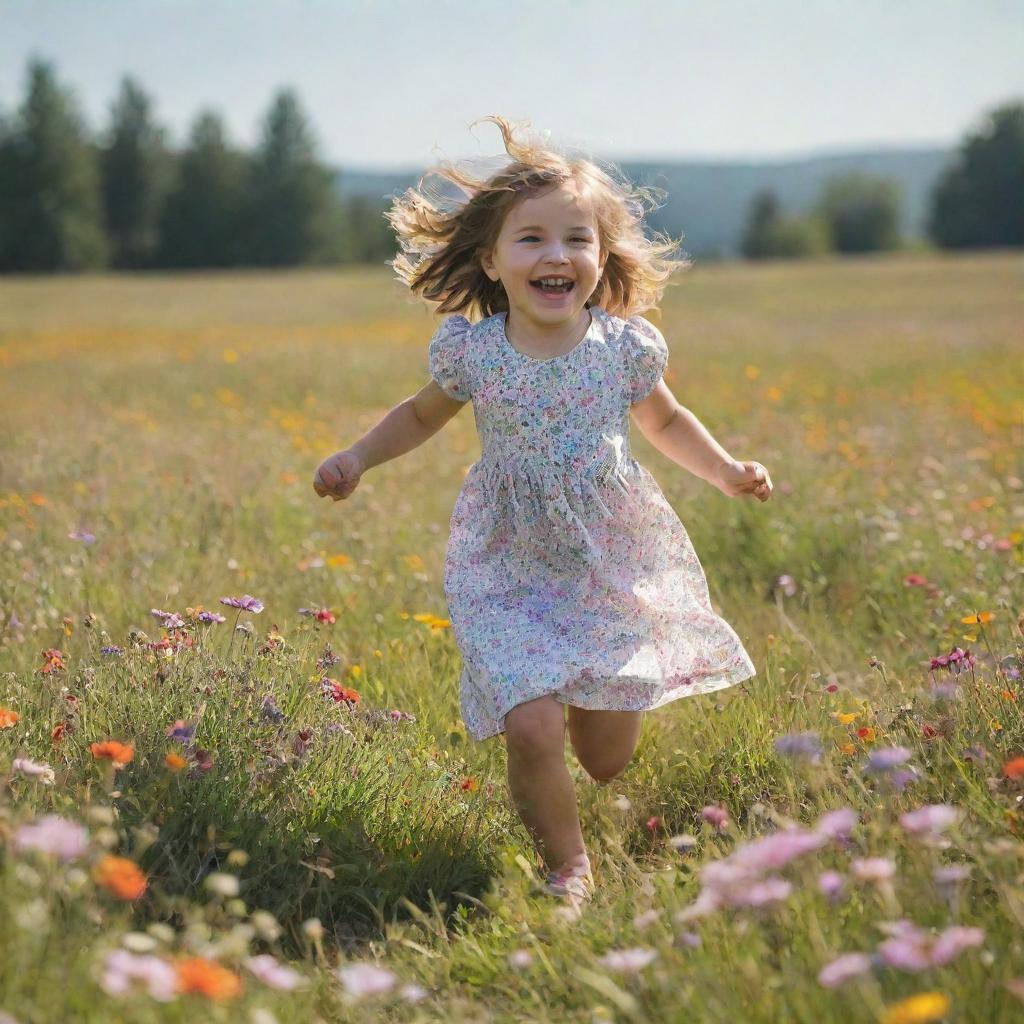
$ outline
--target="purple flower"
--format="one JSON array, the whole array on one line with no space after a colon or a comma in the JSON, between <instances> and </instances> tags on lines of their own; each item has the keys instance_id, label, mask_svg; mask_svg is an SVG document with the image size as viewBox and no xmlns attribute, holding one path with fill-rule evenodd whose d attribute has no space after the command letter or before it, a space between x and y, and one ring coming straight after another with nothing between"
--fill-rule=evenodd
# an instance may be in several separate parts
<instances>
[{"instance_id":1,"label":"purple flower","mask_svg":"<svg viewBox=\"0 0 1024 1024\"><path fill-rule=\"evenodd\" d=\"M14 834L13 840L16 848L20 850L34 850L67 861L76 860L84 855L88 847L88 832L82 825L60 816L51 814L45 816L35 823L22 825Z\"/></svg>"},{"instance_id":2,"label":"purple flower","mask_svg":"<svg viewBox=\"0 0 1024 1024\"><path fill-rule=\"evenodd\" d=\"M774 742L774 748L777 753L792 759L805 759L815 764L820 762L821 756L821 740L817 733L811 731L779 736Z\"/></svg>"},{"instance_id":3,"label":"purple flower","mask_svg":"<svg viewBox=\"0 0 1024 1024\"><path fill-rule=\"evenodd\" d=\"M906 769L901 769L894 772L889 776L890 785L898 792L902 792L910 782L916 782L918 778L918 774L916 770L911 767Z\"/></svg>"},{"instance_id":4,"label":"purple flower","mask_svg":"<svg viewBox=\"0 0 1024 1024\"><path fill-rule=\"evenodd\" d=\"M166 735L173 740L188 746L192 743L197 723L193 722L186 722L178 720L166 729Z\"/></svg>"},{"instance_id":5,"label":"purple flower","mask_svg":"<svg viewBox=\"0 0 1024 1024\"><path fill-rule=\"evenodd\" d=\"M110 656L121 655L125 652L122 647L115 645L102 646L99 653Z\"/></svg>"},{"instance_id":6,"label":"purple flower","mask_svg":"<svg viewBox=\"0 0 1024 1024\"><path fill-rule=\"evenodd\" d=\"M746 869L757 872L781 869L793 859L805 853L818 848L827 842L827 836L799 829L786 829L750 842L736 849L728 858L732 863Z\"/></svg>"},{"instance_id":7,"label":"purple flower","mask_svg":"<svg viewBox=\"0 0 1024 1024\"><path fill-rule=\"evenodd\" d=\"M240 598L234 597L220 598L220 602L226 605L255 613L261 612L264 607L263 603L254 597L247 594Z\"/></svg>"},{"instance_id":8,"label":"purple flower","mask_svg":"<svg viewBox=\"0 0 1024 1024\"><path fill-rule=\"evenodd\" d=\"M121 949L108 953L105 959L100 984L104 991L113 996L122 996L129 993L138 986L145 990L150 997L162 1002L169 1002L177 996L177 975L173 967L159 957L151 955L136 955Z\"/></svg>"},{"instance_id":9,"label":"purple flower","mask_svg":"<svg viewBox=\"0 0 1024 1024\"><path fill-rule=\"evenodd\" d=\"M900 823L907 832L916 835L932 835L944 831L958 821L961 813L958 807L945 804L934 804L923 806L914 810L906 812L900 816Z\"/></svg>"},{"instance_id":10,"label":"purple flower","mask_svg":"<svg viewBox=\"0 0 1024 1024\"><path fill-rule=\"evenodd\" d=\"M877 774L889 771L908 760L911 756L911 751L901 745L876 749L870 753L864 768L865 773L872 774Z\"/></svg>"},{"instance_id":11,"label":"purple flower","mask_svg":"<svg viewBox=\"0 0 1024 1024\"><path fill-rule=\"evenodd\" d=\"M629 973L635 973L642 969L658 957L658 951L652 948L639 947L625 949L611 950L597 960L606 969Z\"/></svg>"},{"instance_id":12,"label":"purple flower","mask_svg":"<svg viewBox=\"0 0 1024 1024\"><path fill-rule=\"evenodd\" d=\"M985 933L983 929L974 927L952 926L945 929L934 942L931 951L931 962L933 966L944 966L950 962L966 949L975 946L981 945L985 939Z\"/></svg>"},{"instance_id":13,"label":"purple flower","mask_svg":"<svg viewBox=\"0 0 1024 1024\"><path fill-rule=\"evenodd\" d=\"M959 699L959 684L955 680L932 683L929 691L932 698L938 700L954 700Z\"/></svg>"},{"instance_id":14,"label":"purple flower","mask_svg":"<svg viewBox=\"0 0 1024 1024\"><path fill-rule=\"evenodd\" d=\"M858 815L850 808L842 808L827 812L820 817L815 827L815 831L829 838L841 841L847 839L851 831L858 821Z\"/></svg>"},{"instance_id":15,"label":"purple flower","mask_svg":"<svg viewBox=\"0 0 1024 1024\"><path fill-rule=\"evenodd\" d=\"M872 966L871 957L867 954L859 952L853 952L844 954L822 967L818 974L817 979L821 986L827 988L834 988L869 972Z\"/></svg>"},{"instance_id":16,"label":"purple flower","mask_svg":"<svg viewBox=\"0 0 1024 1024\"><path fill-rule=\"evenodd\" d=\"M80 541L88 545L92 544L97 540L94 534L88 531L82 530L75 530L68 534L69 539Z\"/></svg>"},{"instance_id":17,"label":"purple flower","mask_svg":"<svg viewBox=\"0 0 1024 1024\"><path fill-rule=\"evenodd\" d=\"M970 878L970 869L966 864L957 864L940 866L933 871L933 880L941 887L951 887Z\"/></svg>"},{"instance_id":18,"label":"purple flower","mask_svg":"<svg viewBox=\"0 0 1024 1024\"><path fill-rule=\"evenodd\" d=\"M162 624L169 629L184 627L185 623L183 619L178 613L159 610L154 608L150 610L153 616L161 620Z\"/></svg>"},{"instance_id":19,"label":"purple flower","mask_svg":"<svg viewBox=\"0 0 1024 1024\"><path fill-rule=\"evenodd\" d=\"M226 621L225 616L213 611L204 610L197 615L198 620L205 623L218 623Z\"/></svg>"},{"instance_id":20,"label":"purple flower","mask_svg":"<svg viewBox=\"0 0 1024 1024\"><path fill-rule=\"evenodd\" d=\"M840 896L845 886L845 880L842 874L834 870L826 870L819 875L817 884L820 891L831 901L835 902Z\"/></svg>"},{"instance_id":21,"label":"purple flower","mask_svg":"<svg viewBox=\"0 0 1024 1024\"><path fill-rule=\"evenodd\" d=\"M721 830L727 827L729 823L728 813L724 808L714 805L709 805L702 808L701 815L703 819L717 829Z\"/></svg>"},{"instance_id":22,"label":"purple flower","mask_svg":"<svg viewBox=\"0 0 1024 1024\"><path fill-rule=\"evenodd\" d=\"M779 576L776 582L776 586L782 589L785 596L792 596L796 593L797 589L794 579L790 574L784 574Z\"/></svg>"}]
</instances>

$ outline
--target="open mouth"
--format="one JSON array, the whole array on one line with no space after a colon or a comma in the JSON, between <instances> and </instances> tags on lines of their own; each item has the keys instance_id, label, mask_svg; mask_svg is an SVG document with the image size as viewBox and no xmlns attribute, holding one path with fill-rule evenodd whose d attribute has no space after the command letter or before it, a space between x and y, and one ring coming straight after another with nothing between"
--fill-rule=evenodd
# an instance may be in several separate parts
<instances>
[{"instance_id":1,"label":"open mouth","mask_svg":"<svg viewBox=\"0 0 1024 1024\"><path fill-rule=\"evenodd\" d=\"M563 295L568 294L575 288L575 282L567 279L561 279L554 281L551 279L539 279L530 281L530 285L542 293L552 295Z\"/></svg>"}]
</instances>

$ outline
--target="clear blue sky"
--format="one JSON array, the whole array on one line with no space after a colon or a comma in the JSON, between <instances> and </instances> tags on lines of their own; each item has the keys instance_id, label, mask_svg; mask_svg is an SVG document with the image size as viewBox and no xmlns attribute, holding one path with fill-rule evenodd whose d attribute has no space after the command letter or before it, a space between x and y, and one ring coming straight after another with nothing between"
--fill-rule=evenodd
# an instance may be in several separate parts
<instances>
[{"instance_id":1,"label":"clear blue sky","mask_svg":"<svg viewBox=\"0 0 1024 1024\"><path fill-rule=\"evenodd\" d=\"M201 106L221 111L235 143L249 148L276 87L295 86L328 162L360 168L420 168L437 159L501 154L500 136L493 126L466 127L476 117L495 112L552 131L552 140L581 147L606 158L772 158L854 148L953 144L993 104L1024 95L1024 2L1018 0L511 0L0 0L0 111L9 114L22 102L27 58L33 53L53 60L62 82L73 89L92 132L104 128L123 73L134 74L154 100L156 116L178 146Z\"/></svg>"}]
</instances>

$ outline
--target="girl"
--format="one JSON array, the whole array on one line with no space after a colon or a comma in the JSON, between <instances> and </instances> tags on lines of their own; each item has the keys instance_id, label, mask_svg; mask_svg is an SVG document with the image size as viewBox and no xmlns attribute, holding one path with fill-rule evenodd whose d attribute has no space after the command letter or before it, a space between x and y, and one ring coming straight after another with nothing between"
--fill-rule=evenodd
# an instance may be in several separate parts
<instances>
[{"instance_id":1,"label":"girl","mask_svg":"<svg viewBox=\"0 0 1024 1024\"><path fill-rule=\"evenodd\" d=\"M579 762L595 781L612 780L630 763L645 713L677 699L729 687L757 673L735 631L712 610L705 576L685 529L650 473L630 454L629 413L654 448L730 496L769 499L773 483L761 463L733 459L661 380L669 352L659 329L637 313L655 308L670 274L689 263L667 258L674 245L644 237L643 191L622 186L588 157L568 157L540 142L515 140L509 121L489 116L500 129L511 162L483 181L446 164L438 173L464 193L461 202L429 195L422 182L396 200L387 215L403 250L390 265L413 292L448 315L428 344L429 384L394 408L365 436L319 465L313 486L320 497L349 498L365 470L418 447L471 400L482 450L463 483L452 513L443 581L453 632L462 657L459 705L473 740L504 734L512 800L546 865L545 891L577 902L592 896L593 880L565 755L566 729Z\"/></svg>"}]
</instances>

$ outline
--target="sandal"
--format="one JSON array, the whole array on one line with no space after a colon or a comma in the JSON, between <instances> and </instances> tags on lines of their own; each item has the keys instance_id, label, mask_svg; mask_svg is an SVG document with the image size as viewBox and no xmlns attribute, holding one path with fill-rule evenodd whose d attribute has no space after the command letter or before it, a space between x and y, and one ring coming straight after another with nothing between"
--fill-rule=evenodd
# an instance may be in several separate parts
<instances>
[{"instance_id":1,"label":"sandal","mask_svg":"<svg viewBox=\"0 0 1024 1024\"><path fill-rule=\"evenodd\" d=\"M589 901L593 898L595 885L593 876L589 868L585 874L580 874L572 869L557 871L552 871L548 873L542 887L544 892L550 895L562 897L567 897L576 902L582 902Z\"/></svg>"}]
</instances>

